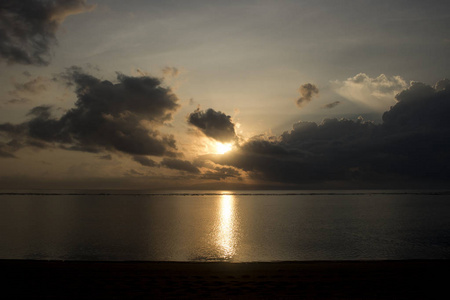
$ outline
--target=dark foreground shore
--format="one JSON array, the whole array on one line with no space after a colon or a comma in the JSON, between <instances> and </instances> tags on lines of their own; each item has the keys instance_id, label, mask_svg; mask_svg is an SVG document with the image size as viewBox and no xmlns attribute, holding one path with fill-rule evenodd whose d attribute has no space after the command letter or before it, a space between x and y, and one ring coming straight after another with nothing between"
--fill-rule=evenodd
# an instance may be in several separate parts
<instances>
[{"instance_id":1,"label":"dark foreground shore","mask_svg":"<svg viewBox=\"0 0 450 300\"><path fill-rule=\"evenodd\" d=\"M310 262L240 263L183 263L161 262L72 262L48 261L0 260L0 267L4 278L1 284L3 294L16 298L24 296L30 299L42 298L47 299L173 299L187 298L192 299L370 299L440 299L448 297L449 260L403 261Z\"/></svg>"}]
</instances>

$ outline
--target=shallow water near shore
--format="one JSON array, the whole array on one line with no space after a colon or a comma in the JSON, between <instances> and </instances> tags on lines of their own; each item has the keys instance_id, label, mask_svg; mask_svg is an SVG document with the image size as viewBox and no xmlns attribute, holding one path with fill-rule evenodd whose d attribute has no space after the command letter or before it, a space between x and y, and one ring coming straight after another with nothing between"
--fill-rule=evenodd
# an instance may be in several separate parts
<instances>
[{"instance_id":1,"label":"shallow water near shore","mask_svg":"<svg viewBox=\"0 0 450 300\"><path fill-rule=\"evenodd\" d=\"M368 191L211 191L163 192L159 193L98 192L24 191L18 192L5 192L0 195L0 235L2 239L0 246L0 259L9 259L143 261L219 261L240 262L263 261L354 260L450 259L450 195L444 192Z\"/></svg>"}]
</instances>

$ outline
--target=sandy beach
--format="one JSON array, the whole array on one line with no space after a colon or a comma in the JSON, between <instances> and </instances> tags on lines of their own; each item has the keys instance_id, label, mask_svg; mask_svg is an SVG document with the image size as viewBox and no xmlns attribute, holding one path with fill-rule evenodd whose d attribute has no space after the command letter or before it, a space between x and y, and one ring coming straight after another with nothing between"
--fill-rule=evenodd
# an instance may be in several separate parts
<instances>
[{"instance_id":1,"label":"sandy beach","mask_svg":"<svg viewBox=\"0 0 450 300\"><path fill-rule=\"evenodd\" d=\"M450 266L449 260L410 261L357 261L335 262L286 262L256 263L204 263L152 262L82 262L3 260L0 265L4 278L2 285L3 292L18 297L49 299L134 299L138 298L167 299L302 299L436 299L441 298L447 284L446 273Z\"/></svg>"}]
</instances>

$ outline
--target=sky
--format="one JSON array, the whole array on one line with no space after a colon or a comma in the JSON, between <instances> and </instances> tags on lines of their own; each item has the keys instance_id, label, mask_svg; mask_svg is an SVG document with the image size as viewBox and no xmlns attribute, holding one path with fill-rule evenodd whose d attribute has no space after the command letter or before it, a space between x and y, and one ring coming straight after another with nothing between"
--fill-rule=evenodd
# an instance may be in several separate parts
<instances>
[{"instance_id":1,"label":"sky","mask_svg":"<svg viewBox=\"0 0 450 300\"><path fill-rule=\"evenodd\" d=\"M446 1L363 1L244 1L52 0L0 0L0 189L279 189L446 188L450 178L450 82L450 3Z\"/></svg>"}]
</instances>

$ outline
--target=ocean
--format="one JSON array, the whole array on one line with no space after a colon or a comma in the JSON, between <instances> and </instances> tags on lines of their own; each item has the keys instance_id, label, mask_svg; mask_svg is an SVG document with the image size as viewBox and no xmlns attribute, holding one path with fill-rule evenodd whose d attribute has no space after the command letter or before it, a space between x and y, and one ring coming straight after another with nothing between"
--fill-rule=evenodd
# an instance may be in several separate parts
<instances>
[{"instance_id":1,"label":"ocean","mask_svg":"<svg viewBox=\"0 0 450 300\"><path fill-rule=\"evenodd\" d=\"M0 259L74 260L117 261L187 261L210 262L216 261L241 262L343 260L398 260L421 259L450 259L450 193L443 191L179 191L175 192L77 191L2 191L0 195Z\"/></svg>"}]
</instances>

